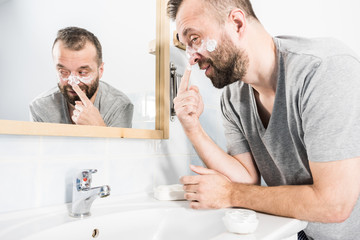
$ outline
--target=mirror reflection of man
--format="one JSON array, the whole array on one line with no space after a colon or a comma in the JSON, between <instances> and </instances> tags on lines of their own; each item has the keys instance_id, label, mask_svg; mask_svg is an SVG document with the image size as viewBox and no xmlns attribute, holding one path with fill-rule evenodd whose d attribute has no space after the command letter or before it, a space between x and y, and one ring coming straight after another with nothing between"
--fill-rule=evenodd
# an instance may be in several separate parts
<instances>
[{"instance_id":1,"label":"mirror reflection of man","mask_svg":"<svg viewBox=\"0 0 360 240\"><path fill-rule=\"evenodd\" d=\"M132 127L133 105L129 99L125 94L106 83L100 80L104 70L104 64L102 60L102 48L100 43L96 36L90 32L84 29L75 27L68 27L58 31L57 37L54 42L52 50L53 58L58 77L58 87L55 87L35 98L30 105L31 121L42 122L59 123L83 125L121 127L128 128Z\"/></svg>"}]
</instances>

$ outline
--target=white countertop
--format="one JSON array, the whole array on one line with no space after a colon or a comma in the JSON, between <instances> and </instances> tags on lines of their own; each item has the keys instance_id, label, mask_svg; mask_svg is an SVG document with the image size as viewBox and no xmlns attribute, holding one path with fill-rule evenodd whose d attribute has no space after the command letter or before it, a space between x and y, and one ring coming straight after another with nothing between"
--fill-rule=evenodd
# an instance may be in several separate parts
<instances>
[{"instance_id":1,"label":"white countertop","mask_svg":"<svg viewBox=\"0 0 360 240\"><path fill-rule=\"evenodd\" d=\"M282 239L296 239L297 233L306 227L307 222L289 218L281 217L260 213L256 214L259 220L258 227L254 233L244 235L229 233L226 229L221 219L227 209L215 210L197 210L189 209L187 201L160 201L156 200L151 196L143 194L118 197L111 196L107 198L99 199L95 200L91 209L92 216L83 220L73 218L68 215L69 204L0 214L0 239L4 240L17 239L25 239L26 237L39 236L34 239L43 239L39 237L48 233L53 236L52 239L63 239L63 237L70 237L69 239L79 239L79 237L71 238L80 231L76 230L83 228L88 232L93 230L92 227L102 226L98 229L104 233L96 239L110 239L113 237L103 238L108 232L117 230L118 226L123 226L129 228L136 227L140 230L142 224L148 225L151 224L151 233L144 232L142 236L146 236L146 239L167 239L160 236L166 236L170 230L180 232L176 235L181 239L189 239L189 236L185 237L181 237L182 232L181 228L189 229L193 228L196 233L200 236L205 236L201 239L224 240L238 239L242 240L257 239L277 240ZM141 233L128 234L128 231L125 239L142 239L136 236ZM128 220L132 216L137 216L138 220L133 223L139 226L133 226ZM124 234L124 229L116 233L117 237ZM205 231L209 232L214 232L206 236ZM155 231L158 237L151 236ZM62 234L68 234L61 237ZM200 233L204 230L204 234ZM198 236L196 240L200 240Z\"/></svg>"}]
</instances>

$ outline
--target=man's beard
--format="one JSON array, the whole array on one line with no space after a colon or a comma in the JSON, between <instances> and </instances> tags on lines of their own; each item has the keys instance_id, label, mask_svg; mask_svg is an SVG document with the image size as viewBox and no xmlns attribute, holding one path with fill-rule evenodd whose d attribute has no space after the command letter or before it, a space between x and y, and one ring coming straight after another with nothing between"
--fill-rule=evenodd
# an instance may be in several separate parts
<instances>
[{"instance_id":1,"label":"man's beard","mask_svg":"<svg viewBox=\"0 0 360 240\"><path fill-rule=\"evenodd\" d=\"M73 91L73 89L71 85L69 85L61 86L59 82L58 85L58 86L61 92L65 98L67 102L73 105L75 105L75 101L81 101L78 95L71 95L70 96L69 91ZM79 85L79 86L81 89L86 95L88 99L91 99L97 90L99 85L99 76L97 76L93 83L90 85L89 86L84 84L85 85Z\"/></svg>"},{"instance_id":2,"label":"man's beard","mask_svg":"<svg viewBox=\"0 0 360 240\"><path fill-rule=\"evenodd\" d=\"M200 59L198 63L200 67L203 65L210 65L212 69L211 75L208 76L212 82L215 87L220 89L230 84L240 80L245 76L249 63L248 56L244 50L237 49L234 44L223 34L222 40L220 44L214 52L210 54L211 58Z\"/></svg>"}]
</instances>

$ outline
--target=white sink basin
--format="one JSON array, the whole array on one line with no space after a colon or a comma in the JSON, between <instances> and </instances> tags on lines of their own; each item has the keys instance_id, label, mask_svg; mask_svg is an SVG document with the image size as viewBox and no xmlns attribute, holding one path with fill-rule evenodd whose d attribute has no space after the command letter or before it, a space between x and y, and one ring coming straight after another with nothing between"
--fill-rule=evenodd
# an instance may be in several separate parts
<instances>
[{"instance_id":1,"label":"white sink basin","mask_svg":"<svg viewBox=\"0 0 360 240\"><path fill-rule=\"evenodd\" d=\"M187 201L158 201L146 196L138 196L125 198L97 199L92 207L92 216L85 219L76 219L69 217L65 206L37 209L28 211L0 214L0 240L15 239L37 240L48 239L54 240L58 239L95 240L131 239L138 240L192 240L219 239L223 240L240 239L292 239L296 233L306 227L306 223L298 220L273 216L257 213L259 224L255 233L248 235L240 235L227 232L222 220L226 210L189 210Z\"/></svg>"}]
</instances>

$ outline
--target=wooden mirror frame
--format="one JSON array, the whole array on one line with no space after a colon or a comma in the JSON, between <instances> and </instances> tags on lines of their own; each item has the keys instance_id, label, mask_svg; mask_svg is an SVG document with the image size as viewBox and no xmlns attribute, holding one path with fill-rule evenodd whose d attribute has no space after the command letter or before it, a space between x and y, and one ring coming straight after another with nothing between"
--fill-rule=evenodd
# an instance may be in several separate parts
<instances>
[{"instance_id":1,"label":"wooden mirror frame","mask_svg":"<svg viewBox=\"0 0 360 240\"><path fill-rule=\"evenodd\" d=\"M156 109L155 130L126 128L86 126L63 124L32 122L5 120L0 120L0 134L27 135L56 136L94 137L113 138L129 138L152 139L165 139L169 138L169 82L170 72L169 68L170 52L169 20L166 12L167 4L167 0L156 0L156 68L155 89Z\"/></svg>"}]
</instances>

